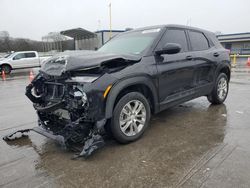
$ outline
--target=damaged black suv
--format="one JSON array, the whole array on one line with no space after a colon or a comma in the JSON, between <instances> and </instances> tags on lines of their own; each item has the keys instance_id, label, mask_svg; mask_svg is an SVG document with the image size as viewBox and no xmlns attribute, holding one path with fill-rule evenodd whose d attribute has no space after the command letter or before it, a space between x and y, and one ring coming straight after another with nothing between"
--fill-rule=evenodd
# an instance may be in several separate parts
<instances>
[{"instance_id":1,"label":"damaged black suv","mask_svg":"<svg viewBox=\"0 0 250 188\"><path fill-rule=\"evenodd\" d=\"M144 132L149 124L151 114L157 113L167 108L201 96L206 96L212 104L222 104L227 96L230 77L230 60L228 52L222 47L213 33L195 28L176 25L165 25L132 30L118 35L108 42L97 51L78 51L61 53L49 59L42 67L40 72L26 89L26 94L33 103L38 115L40 128L33 128L32 130L56 140L70 148L75 144L82 144L83 148L80 154L87 156L104 143L102 136L106 129L119 143L126 143L137 140Z\"/></svg>"}]
</instances>

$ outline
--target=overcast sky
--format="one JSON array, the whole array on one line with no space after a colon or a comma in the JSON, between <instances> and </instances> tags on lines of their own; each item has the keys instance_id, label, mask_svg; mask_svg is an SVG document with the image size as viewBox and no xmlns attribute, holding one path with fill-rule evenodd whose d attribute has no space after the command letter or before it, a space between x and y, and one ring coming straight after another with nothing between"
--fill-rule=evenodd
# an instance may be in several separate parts
<instances>
[{"instance_id":1,"label":"overcast sky","mask_svg":"<svg viewBox=\"0 0 250 188\"><path fill-rule=\"evenodd\" d=\"M161 0L75 0L0 0L0 31L7 30L12 37L21 37L39 40L49 32L59 31L79 27L81 27L91 31L95 31L99 29L109 29L109 10L108 5L111 1L112 7L112 29L124 29L130 27L135 28L152 25L165 24L179 24L195 26L212 31L220 31L223 33L246 32L250 32L250 0Z\"/></svg>"}]
</instances>

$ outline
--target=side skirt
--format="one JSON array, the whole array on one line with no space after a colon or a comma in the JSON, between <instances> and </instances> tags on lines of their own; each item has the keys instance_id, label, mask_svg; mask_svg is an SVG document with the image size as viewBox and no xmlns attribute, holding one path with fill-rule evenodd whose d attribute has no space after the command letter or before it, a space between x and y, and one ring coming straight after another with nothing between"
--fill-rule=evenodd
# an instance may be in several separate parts
<instances>
[{"instance_id":1,"label":"side skirt","mask_svg":"<svg viewBox=\"0 0 250 188\"><path fill-rule=\"evenodd\" d=\"M207 94L211 93L213 87L213 83L211 83L198 87L188 90L175 94L171 95L167 97L166 98L161 104L160 102L160 111L162 111L166 109L177 105L188 101L199 97L209 95Z\"/></svg>"}]
</instances>

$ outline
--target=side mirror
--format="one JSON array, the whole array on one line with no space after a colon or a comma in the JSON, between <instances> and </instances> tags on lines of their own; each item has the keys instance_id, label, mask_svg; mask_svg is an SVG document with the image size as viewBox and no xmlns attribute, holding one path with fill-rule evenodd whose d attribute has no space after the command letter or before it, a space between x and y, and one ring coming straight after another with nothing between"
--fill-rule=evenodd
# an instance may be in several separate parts
<instances>
[{"instance_id":1,"label":"side mirror","mask_svg":"<svg viewBox=\"0 0 250 188\"><path fill-rule=\"evenodd\" d=\"M168 43L166 44L165 44L163 48L159 50L158 49L155 53L158 55L167 54L175 54L180 52L181 50L181 45L176 43Z\"/></svg>"}]
</instances>

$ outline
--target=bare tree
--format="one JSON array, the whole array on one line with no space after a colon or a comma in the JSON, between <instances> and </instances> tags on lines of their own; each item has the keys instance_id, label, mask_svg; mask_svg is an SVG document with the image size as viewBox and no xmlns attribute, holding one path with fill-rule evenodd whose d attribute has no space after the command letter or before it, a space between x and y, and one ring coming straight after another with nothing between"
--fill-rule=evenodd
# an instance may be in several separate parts
<instances>
[{"instance_id":1,"label":"bare tree","mask_svg":"<svg viewBox=\"0 0 250 188\"><path fill-rule=\"evenodd\" d=\"M3 42L3 45L4 51L11 51L11 45L10 42L11 44L10 39L9 32L7 31L0 31L0 38Z\"/></svg>"},{"instance_id":2,"label":"bare tree","mask_svg":"<svg viewBox=\"0 0 250 188\"><path fill-rule=\"evenodd\" d=\"M25 51L32 50L40 52L45 51L55 50L60 51L69 50L73 50L74 48L74 41L72 40L67 40L67 37L64 36L59 33L53 32L48 34L47 36L43 37L43 41L36 41L28 39L18 38L12 38L7 31L0 31L0 52L21 51ZM44 47L50 47L48 48L44 49L46 48Z\"/></svg>"},{"instance_id":3,"label":"bare tree","mask_svg":"<svg viewBox=\"0 0 250 188\"><path fill-rule=\"evenodd\" d=\"M8 38L9 36L9 32L7 31L0 31L0 39Z\"/></svg>"},{"instance_id":4,"label":"bare tree","mask_svg":"<svg viewBox=\"0 0 250 188\"><path fill-rule=\"evenodd\" d=\"M67 39L67 37L57 32L51 32L47 35L43 37L42 36L42 40L44 43L44 51L49 51L53 50L60 51L64 51L63 46L63 41L66 41Z\"/></svg>"}]
</instances>

